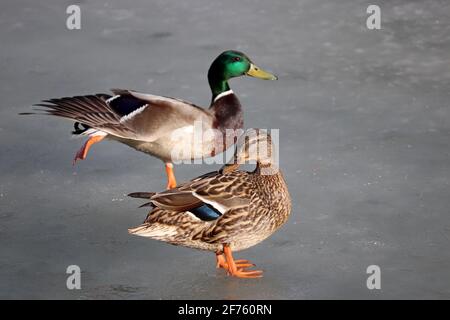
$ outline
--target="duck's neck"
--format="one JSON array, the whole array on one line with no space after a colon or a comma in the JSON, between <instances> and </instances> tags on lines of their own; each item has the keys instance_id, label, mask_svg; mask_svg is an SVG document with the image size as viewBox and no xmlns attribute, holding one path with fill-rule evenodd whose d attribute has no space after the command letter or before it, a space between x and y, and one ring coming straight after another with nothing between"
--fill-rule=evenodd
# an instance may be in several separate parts
<instances>
[{"instance_id":1,"label":"duck's neck","mask_svg":"<svg viewBox=\"0 0 450 320\"><path fill-rule=\"evenodd\" d=\"M214 117L213 128L218 129L224 132L228 129L232 129L234 130L243 128L243 114L241 105L238 99L231 89L222 92L214 97L209 110L213 113Z\"/></svg>"},{"instance_id":2,"label":"duck's neck","mask_svg":"<svg viewBox=\"0 0 450 320\"><path fill-rule=\"evenodd\" d=\"M230 88L227 81L226 80L214 79L209 79L209 84L211 89L212 97L211 101L211 105L213 104L215 99L221 94L230 90Z\"/></svg>"},{"instance_id":3,"label":"duck's neck","mask_svg":"<svg viewBox=\"0 0 450 320\"><path fill-rule=\"evenodd\" d=\"M208 80L212 94L211 105L212 106L217 97L221 94L230 90L230 88L227 80L228 80L225 76L215 64L213 64L210 68L208 72Z\"/></svg>"},{"instance_id":4,"label":"duck's neck","mask_svg":"<svg viewBox=\"0 0 450 320\"><path fill-rule=\"evenodd\" d=\"M238 99L228 85L228 78L217 64L213 63L208 72L208 80L212 94L210 109L215 116L215 120L213 124L214 128L223 131L227 129L241 129L243 126L243 117L242 108Z\"/></svg>"}]
</instances>

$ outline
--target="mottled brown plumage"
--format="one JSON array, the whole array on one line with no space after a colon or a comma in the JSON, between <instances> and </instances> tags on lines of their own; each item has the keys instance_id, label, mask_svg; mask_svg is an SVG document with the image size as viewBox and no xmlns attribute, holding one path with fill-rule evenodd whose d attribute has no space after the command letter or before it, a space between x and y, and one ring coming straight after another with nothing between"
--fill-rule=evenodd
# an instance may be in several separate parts
<instances>
[{"instance_id":1,"label":"mottled brown plumage","mask_svg":"<svg viewBox=\"0 0 450 320\"><path fill-rule=\"evenodd\" d=\"M249 150L253 145L261 143L262 138L251 138L245 144L236 158L240 164L243 160L257 160L256 169L252 172L237 170L237 166L227 165L219 171L206 174L181 185L174 189L154 194L149 194L150 203L153 207L143 224L128 231L132 234L147 237L177 245L212 251L221 254L225 245L234 251L242 250L257 244L267 238L286 222L291 211L291 202L287 186L282 174L272 162L273 158L271 152L265 157L250 155ZM206 204L220 212L220 217L210 221L204 221L190 211ZM137 193L130 196L143 197L143 193Z\"/></svg>"}]
</instances>

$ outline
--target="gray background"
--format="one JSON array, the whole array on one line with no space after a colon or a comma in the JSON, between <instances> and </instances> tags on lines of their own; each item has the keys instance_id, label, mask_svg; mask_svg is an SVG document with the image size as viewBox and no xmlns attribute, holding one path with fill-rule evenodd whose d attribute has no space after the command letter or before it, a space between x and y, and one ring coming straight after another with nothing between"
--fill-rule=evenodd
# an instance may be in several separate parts
<instances>
[{"instance_id":1,"label":"gray background","mask_svg":"<svg viewBox=\"0 0 450 320\"><path fill-rule=\"evenodd\" d=\"M101 298L225 299L406 298L450 298L450 186L450 109L450 3L446 1L349 1L199 1L81 1L82 30L69 32L65 27L67 1L3 0L0 5L0 146L0 298L46 298L92 299ZM123 196L130 191L157 190L165 187L165 175L160 161L110 141L95 146L87 159L73 168L70 162L83 141L70 139L71 122L45 117L19 117L16 113L30 110L29 106L47 98L107 91L111 87L131 88L152 93L183 98L205 107L211 98L205 75L212 59L225 49L244 50L257 64L280 75L277 83L247 78L233 79L230 84L243 103L247 127L281 128L281 162L294 203L290 220L279 232L261 244L235 255L256 262L266 273L261 280L234 279L215 269L214 255L128 235L126 229L141 222L147 211L137 208L140 202ZM366 9L371 2L382 6L382 30L372 31L365 28ZM65 286L67 265L78 264L82 270L82 290L68 291ZM366 268L374 263L382 269L382 291L366 289ZM176 166L179 181L216 169L219 165Z\"/></svg>"}]
</instances>

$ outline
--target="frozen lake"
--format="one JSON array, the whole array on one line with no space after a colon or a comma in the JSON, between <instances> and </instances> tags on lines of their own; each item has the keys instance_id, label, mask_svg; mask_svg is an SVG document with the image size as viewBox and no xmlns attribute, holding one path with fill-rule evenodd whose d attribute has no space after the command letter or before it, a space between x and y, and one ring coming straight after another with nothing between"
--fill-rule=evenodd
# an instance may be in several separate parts
<instances>
[{"instance_id":1,"label":"frozen lake","mask_svg":"<svg viewBox=\"0 0 450 320\"><path fill-rule=\"evenodd\" d=\"M81 30L67 31L65 9L72 1L3 0L0 6L0 146L0 298L127 299L327 299L340 298L349 299L450 298L450 3L445 0L410 1L406 0L376 1L381 7L381 30L366 29L367 1L297 0L278 3L268 0L214 2L205 0L185 1L81 1L82 19ZM294 203L290 220L278 233L259 245L234 255L255 262L265 273L261 280L234 279L215 269L214 255L129 235L126 229L142 222L147 210L137 208L141 202L123 196L132 191L157 191L165 187L165 175L161 162L112 141L94 146L87 160L72 168L72 157L83 141L70 139L71 123L51 117L21 117L16 114L30 110L30 105L47 98L102 92L117 87L182 98L207 107L211 97L205 74L212 60L226 48L245 51L258 65L279 75L279 81L262 81L246 77L229 82L245 109L245 127L280 128L280 160ZM218 169L219 165L185 165L174 168L180 182L206 172ZM73 264L81 266L81 290L66 289L66 267ZM377 264L381 269L381 290L366 289L366 267Z\"/></svg>"}]
</instances>

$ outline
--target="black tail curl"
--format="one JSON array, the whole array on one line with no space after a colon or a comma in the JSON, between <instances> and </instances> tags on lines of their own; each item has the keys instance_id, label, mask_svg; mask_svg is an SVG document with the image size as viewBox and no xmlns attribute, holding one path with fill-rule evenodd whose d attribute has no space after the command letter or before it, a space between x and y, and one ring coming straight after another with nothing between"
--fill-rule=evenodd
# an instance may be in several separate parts
<instances>
[{"instance_id":1,"label":"black tail curl","mask_svg":"<svg viewBox=\"0 0 450 320\"><path fill-rule=\"evenodd\" d=\"M75 122L74 125L74 131L72 131L72 134L75 135L79 135L85 132L91 128L90 126L84 124L79 122ZM80 124L83 127L81 128L80 129Z\"/></svg>"}]
</instances>

